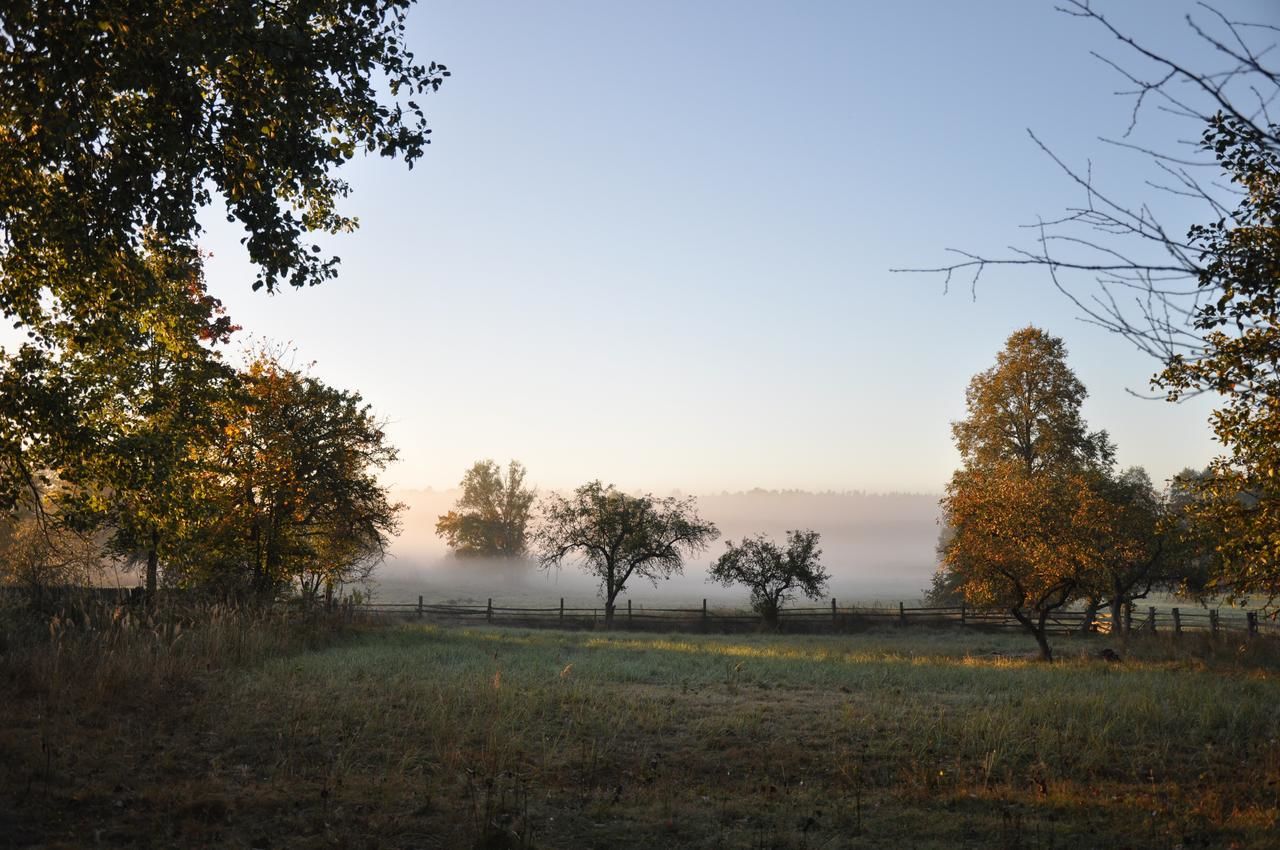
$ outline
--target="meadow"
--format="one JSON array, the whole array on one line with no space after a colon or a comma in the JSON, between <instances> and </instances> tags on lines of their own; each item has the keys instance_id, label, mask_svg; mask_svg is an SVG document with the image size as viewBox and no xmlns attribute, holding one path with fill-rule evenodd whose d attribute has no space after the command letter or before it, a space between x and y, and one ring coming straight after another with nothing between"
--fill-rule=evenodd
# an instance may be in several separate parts
<instances>
[{"instance_id":1,"label":"meadow","mask_svg":"<svg viewBox=\"0 0 1280 850\"><path fill-rule=\"evenodd\" d=\"M0 716L0 846L279 847L810 848L879 847L1137 848L1275 847L1280 806L1280 653L1272 640L1210 642L1201 636L1133 638L1125 647L1097 637L1059 638L1052 666L1027 659L1028 638L960 630L890 629L851 636L709 636L445 627L414 623L314 624L306 629L266 617L247 624L229 616L183 630L143 622L89 632L70 626L52 641L10 646L0 662L6 709ZM1119 664L1096 657L1106 645L1122 651Z\"/></svg>"}]
</instances>

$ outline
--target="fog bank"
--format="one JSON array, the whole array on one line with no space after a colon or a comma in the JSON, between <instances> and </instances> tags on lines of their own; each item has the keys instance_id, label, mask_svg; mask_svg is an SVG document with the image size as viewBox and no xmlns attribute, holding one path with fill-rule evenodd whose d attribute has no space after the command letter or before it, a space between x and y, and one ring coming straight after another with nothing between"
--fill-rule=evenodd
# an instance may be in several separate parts
<instances>
[{"instance_id":1,"label":"fog bank","mask_svg":"<svg viewBox=\"0 0 1280 850\"><path fill-rule=\"evenodd\" d=\"M831 575L830 594L847 602L913 599L928 585L936 563L938 495L926 494L820 493L752 490L747 492L698 495L699 515L717 524L722 536L707 551L687 561L684 574L654 586L645 581L631 580L625 593L638 604L683 606L697 604L704 597L719 605L745 605L746 595L741 589L720 587L706 582L707 567L724 548L724 542L763 532L781 541L787 530L811 528L821 533L822 561ZM392 543L390 559L380 568L376 596L385 601L416 600L419 593L430 600L483 601L491 596L497 604L538 604L564 596L569 604L591 605L599 584L572 565L560 571L543 572L526 563L497 563L453 557L435 533L436 518L450 509L461 494L459 490L400 490L392 496L407 505L402 534Z\"/></svg>"}]
</instances>

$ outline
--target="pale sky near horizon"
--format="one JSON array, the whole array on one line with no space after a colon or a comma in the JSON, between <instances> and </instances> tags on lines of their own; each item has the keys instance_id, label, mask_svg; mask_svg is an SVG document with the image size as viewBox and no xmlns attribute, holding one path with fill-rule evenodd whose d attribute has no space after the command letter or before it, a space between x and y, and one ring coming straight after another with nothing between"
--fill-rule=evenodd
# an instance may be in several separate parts
<instances>
[{"instance_id":1,"label":"pale sky near horizon","mask_svg":"<svg viewBox=\"0 0 1280 850\"><path fill-rule=\"evenodd\" d=\"M1092 158L1095 177L1142 201L1141 160L1097 141L1124 132L1131 101L1113 96L1123 81L1088 53L1127 56L1098 26L1054 12L1052 0L863 3L613 2L424 2L410 14L410 42L421 59L444 62L454 76L426 100L434 141L412 172L390 161L356 160L344 171L354 190L342 207L362 220L358 232L325 241L343 258L340 279L303 292L254 293L235 230L208 215L209 285L248 334L291 343L329 384L360 391L388 423L402 460L385 478L395 487L451 487L477 458L521 459L542 488L566 488L597 477L630 488L695 492L768 488L939 492L957 463L948 423L964 414L964 388L973 374L990 366L1008 334L1030 322L1066 339L1072 366L1091 392L1084 411L1091 427L1110 430L1123 465L1143 464L1157 481L1212 457L1207 398L1178 406L1133 398L1158 367L1123 340L1082 323L1041 270L988 272L972 300L964 282L945 295L938 277L890 274L890 267L937 265L948 246L993 252L1026 239L1018 226L1081 202L1080 194L1026 135L1029 127L1074 166ZM1156 46L1203 58L1180 17L1190 3L1094 4ZM1231 16L1258 20L1275 12L1265 0L1223 3Z\"/></svg>"}]
</instances>

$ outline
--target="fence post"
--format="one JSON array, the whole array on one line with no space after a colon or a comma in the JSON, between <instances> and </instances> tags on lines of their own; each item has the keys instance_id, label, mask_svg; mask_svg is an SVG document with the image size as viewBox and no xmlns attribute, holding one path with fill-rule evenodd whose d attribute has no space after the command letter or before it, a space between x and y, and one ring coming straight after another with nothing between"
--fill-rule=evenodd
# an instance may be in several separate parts
<instances>
[{"instance_id":1,"label":"fence post","mask_svg":"<svg viewBox=\"0 0 1280 850\"><path fill-rule=\"evenodd\" d=\"M1182 632L1179 608L1175 607L1171 609L1174 627L1174 633L1175 637L1180 636Z\"/></svg>"},{"instance_id":2,"label":"fence post","mask_svg":"<svg viewBox=\"0 0 1280 850\"><path fill-rule=\"evenodd\" d=\"M960 622L962 626L966 624L966 607L964 602L962 601L960 608Z\"/></svg>"},{"instance_id":3,"label":"fence post","mask_svg":"<svg viewBox=\"0 0 1280 850\"><path fill-rule=\"evenodd\" d=\"M1259 627L1258 616L1257 612L1252 611L1246 613L1247 625L1247 633L1248 637L1252 638L1257 636Z\"/></svg>"},{"instance_id":4,"label":"fence post","mask_svg":"<svg viewBox=\"0 0 1280 850\"><path fill-rule=\"evenodd\" d=\"M702 602L702 629L704 633L708 630L708 618L707 601L705 597Z\"/></svg>"},{"instance_id":5,"label":"fence post","mask_svg":"<svg viewBox=\"0 0 1280 850\"><path fill-rule=\"evenodd\" d=\"M1218 611L1215 609L1210 609L1209 615L1211 635L1215 638L1218 634L1219 628L1219 622Z\"/></svg>"},{"instance_id":6,"label":"fence post","mask_svg":"<svg viewBox=\"0 0 1280 850\"><path fill-rule=\"evenodd\" d=\"M906 618L904 602L899 601L899 621L900 625L905 626L906 624Z\"/></svg>"},{"instance_id":7,"label":"fence post","mask_svg":"<svg viewBox=\"0 0 1280 850\"><path fill-rule=\"evenodd\" d=\"M486 617L488 623L493 623L493 611L492 598L488 598L487 606Z\"/></svg>"},{"instance_id":8,"label":"fence post","mask_svg":"<svg viewBox=\"0 0 1280 850\"><path fill-rule=\"evenodd\" d=\"M564 599L563 597L560 598L559 617L559 626L563 629L564 621Z\"/></svg>"},{"instance_id":9,"label":"fence post","mask_svg":"<svg viewBox=\"0 0 1280 850\"><path fill-rule=\"evenodd\" d=\"M424 604L423 595L419 595L418 599L417 616L420 620L423 616L424 610Z\"/></svg>"},{"instance_id":10,"label":"fence post","mask_svg":"<svg viewBox=\"0 0 1280 850\"><path fill-rule=\"evenodd\" d=\"M627 603L628 623L628 627L630 627L632 622L632 600L628 597Z\"/></svg>"},{"instance_id":11,"label":"fence post","mask_svg":"<svg viewBox=\"0 0 1280 850\"><path fill-rule=\"evenodd\" d=\"M833 629L838 623L837 604L837 600L833 597L831 603L832 615L832 619Z\"/></svg>"},{"instance_id":12,"label":"fence post","mask_svg":"<svg viewBox=\"0 0 1280 850\"><path fill-rule=\"evenodd\" d=\"M1157 628L1156 617L1157 619L1156 609L1154 606L1149 606L1149 627L1152 634L1157 634Z\"/></svg>"}]
</instances>

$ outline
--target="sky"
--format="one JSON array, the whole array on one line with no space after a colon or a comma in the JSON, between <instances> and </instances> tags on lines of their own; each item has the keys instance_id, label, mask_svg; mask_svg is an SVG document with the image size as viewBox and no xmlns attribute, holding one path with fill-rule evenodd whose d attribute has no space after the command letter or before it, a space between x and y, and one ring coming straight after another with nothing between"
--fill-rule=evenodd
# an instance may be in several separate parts
<instances>
[{"instance_id":1,"label":"sky","mask_svg":"<svg viewBox=\"0 0 1280 850\"><path fill-rule=\"evenodd\" d=\"M477 458L520 459L542 489L569 488L596 477L626 488L699 493L754 488L939 492L958 463L949 424L964 414L964 388L1020 326L1037 325L1066 340L1071 365L1091 392L1083 411L1091 427L1110 430L1122 465L1144 465L1158 481L1212 457L1207 398L1178 406L1136 398L1158 366L1119 338L1083 323L1040 270L989 272L971 297L966 284L945 293L939 277L890 273L891 267L939 265L948 246L995 252L1026 237L1018 226L1080 202L1079 193L1027 136L1029 127L1073 166L1091 160L1098 180L1142 200L1140 159L1098 141L1125 131L1131 103L1113 94L1123 82L1089 52L1125 55L1097 26L1055 12L1051 0L863 2L420 2L410 13L409 41L419 58L447 63L453 77L425 101L435 140L413 170L386 159L357 159L343 171L354 190L342 209L360 218L360 230L323 242L343 258L339 279L305 291L254 293L237 231L213 208L206 217L209 286L249 334L291 344L327 383L361 392L383 418L402 459L385 477L395 487L452 487ZM1204 59L1174 3L1095 3L1157 46ZM1275 15L1263 0L1224 4L1236 17ZM1142 128L1148 133L1195 135L1153 116Z\"/></svg>"}]
</instances>

